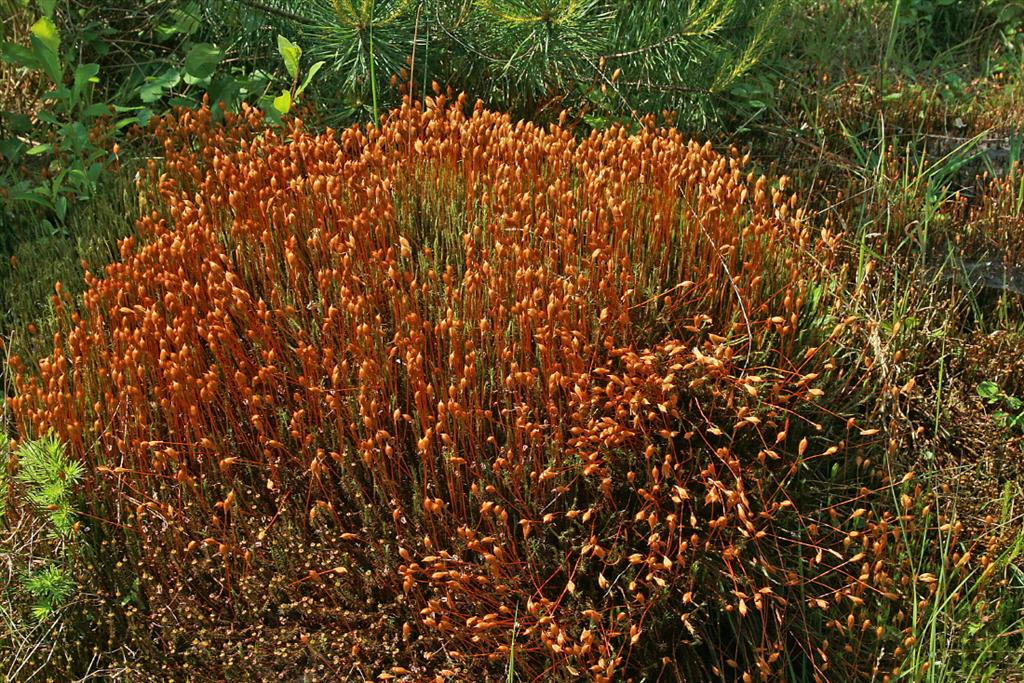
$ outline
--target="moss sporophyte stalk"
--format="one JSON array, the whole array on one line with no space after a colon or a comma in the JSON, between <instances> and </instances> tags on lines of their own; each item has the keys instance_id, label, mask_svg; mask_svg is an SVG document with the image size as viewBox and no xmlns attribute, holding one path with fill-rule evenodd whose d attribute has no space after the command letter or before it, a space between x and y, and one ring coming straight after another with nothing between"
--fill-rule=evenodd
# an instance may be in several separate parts
<instances>
[{"instance_id":1,"label":"moss sporophyte stalk","mask_svg":"<svg viewBox=\"0 0 1024 683\"><path fill-rule=\"evenodd\" d=\"M20 372L12 408L26 430L52 426L85 472L92 515L117 521L134 539L140 594L172 643L182 639L173 622L184 613L210 624L273 600L275 614L296 604L305 615L385 609L422 654L444 649L432 662L401 648L377 653L390 666L505 672L511 655L520 676L582 673L607 682L678 658L696 677L731 670L743 679L777 677L792 661L791 627L812 612L834 624L840 648L847 616L860 623L892 579L865 556L890 529L875 518L810 524L821 504L792 496L792 483L806 461L839 457L849 445L815 436L819 379L832 371L829 348L842 323L809 344L797 335L815 269L831 250L826 232L812 230L785 183L754 175L739 152L723 155L649 122L635 135L616 127L579 139L557 125L543 128L439 95L424 108L407 102L377 126L309 134L297 118L275 131L252 108L216 124L209 110L181 111L151 125L166 155L139 184L152 189L136 236L121 242L121 260L92 275L80 309L58 294L55 351L34 373ZM803 642L800 657L824 672L831 665L827 644ZM793 594L799 571L812 590ZM193 639L187 650L205 658L206 646Z\"/></svg>"}]
</instances>

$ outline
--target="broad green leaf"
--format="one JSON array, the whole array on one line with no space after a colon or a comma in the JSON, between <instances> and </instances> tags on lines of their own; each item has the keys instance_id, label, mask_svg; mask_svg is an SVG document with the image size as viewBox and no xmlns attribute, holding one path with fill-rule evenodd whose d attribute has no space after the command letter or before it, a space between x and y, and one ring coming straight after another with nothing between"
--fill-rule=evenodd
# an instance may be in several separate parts
<instances>
[{"instance_id":1,"label":"broad green leaf","mask_svg":"<svg viewBox=\"0 0 1024 683\"><path fill-rule=\"evenodd\" d=\"M52 145L48 143L36 145L27 150L26 154L31 156L40 155L48 152L52 150Z\"/></svg>"},{"instance_id":2,"label":"broad green leaf","mask_svg":"<svg viewBox=\"0 0 1024 683\"><path fill-rule=\"evenodd\" d=\"M30 29L33 35L39 39L44 45L56 55L58 55L61 41L59 33L53 20L48 17L44 16L34 23Z\"/></svg>"},{"instance_id":3,"label":"broad green leaf","mask_svg":"<svg viewBox=\"0 0 1024 683\"><path fill-rule=\"evenodd\" d=\"M287 114L290 110L292 102L290 92L286 90L284 90L281 95L273 99L273 105L276 110L282 114Z\"/></svg>"},{"instance_id":4,"label":"broad green leaf","mask_svg":"<svg viewBox=\"0 0 1024 683\"><path fill-rule=\"evenodd\" d=\"M207 78L212 75L220 61L223 59L223 52L210 43L198 43L191 48L185 60L185 69L188 74L196 78L203 79Z\"/></svg>"},{"instance_id":5,"label":"broad green leaf","mask_svg":"<svg viewBox=\"0 0 1024 683\"><path fill-rule=\"evenodd\" d=\"M81 64L75 69L72 91L72 101L77 103L87 84L97 82L97 76L100 68L98 64L91 63L89 64Z\"/></svg>"},{"instance_id":6,"label":"broad green leaf","mask_svg":"<svg viewBox=\"0 0 1024 683\"><path fill-rule=\"evenodd\" d=\"M290 41L282 35L278 35L277 39L278 49L284 61L286 69L293 80L297 78L299 66L299 62L302 52L301 48Z\"/></svg>"},{"instance_id":7,"label":"broad green leaf","mask_svg":"<svg viewBox=\"0 0 1024 683\"><path fill-rule=\"evenodd\" d=\"M0 140L0 154L10 162L13 163L20 155L25 146L23 142L15 138Z\"/></svg>"},{"instance_id":8,"label":"broad green leaf","mask_svg":"<svg viewBox=\"0 0 1024 683\"><path fill-rule=\"evenodd\" d=\"M301 95L304 90L309 86L312 80L325 63L325 61L321 60L312 65L312 66L307 73L301 85L297 90L296 95Z\"/></svg>"},{"instance_id":9,"label":"broad green leaf","mask_svg":"<svg viewBox=\"0 0 1024 683\"><path fill-rule=\"evenodd\" d=\"M115 129L120 130L135 125L142 127L146 126L153 115L152 109L144 108L138 108L139 110L137 115L132 116L122 119L115 124Z\"/></svg>"},{"instance_id":10,"label":"broad green leaf","mask_svg":"<svg viewBox=\"0 0 1024 683\"><path fill-rule=\"evenodd\" d=\"M266 96L260 99L260 107L264 113L265 118L276 125L281 125L282 121L281 118L282 114L275 106L273 96Z\"/></svg>"},{"instance_id":11,"label":"broad green leaf","mask_svg":"<svg viewBox=\"0 0 1024 683\"><path fill-rule=\"evenodd\" d=\"M97 162L90 165L85 175L87 180L90 184L95 185L104 169L104 164Z\"/></svg>"},{"instance_id":12,"label":"broad green leaf","mask_svg":"<svg viewBox=\"0 0 1024 683\"><path fill-rule=\"evenodd\" d=\"M156 101L162 98L167 90L177 85L180 81L180 74L176 69L170 68L158 76L153 78L139 90L140 97L143 102L148 104Z\"/></svg>"},{"instance_id":13,"label":"broad green leaf","mask_svg":"<svg viewBox=\"0 0 1024 683\"><path fill-rule=\"evenodd\" d=\"M38 192L32 191L23 191L13 193L9 196L12 201L25 201L47 208L52 208L52 204L46 196Z\"/></svg>"},{"instance_id":14,"label":"broad green leaf","mask_svg":"<svg viewBox=\"0 0 1024 683\"><path fill-rule=\"evenodd\" d=\"M30 40L32 47L32 51L41 67L53 83L60 83L63 79L63 69L61 65L58 53L50 48L45 42L36 35L31 35Z\"/></svg>"},{"instance_id":15,"label":"broad green leaf","mask_svg":"<svg viewBox=\"0 0 1024 683\"><path fill-rule=\"evenodd\" d=\"M40 10L45 17L52 18L53 16L56 4L56 0L38 0L38 5Z\"/></svg>"},{"instance_id":16,"label":"broad green leaf","mask_svg":"<svg viewBox=\"0 0 1024 683\"><path fill-rule=\"evenodd\" d=\"M59 132L64 139L61 147L66 150L69 144L71 148L76 154L81 154L88 142L89 132L83 123L79 121L75 121L61 128Z\"/></svg>"},{"instance_id":17,"label":"broad green leaf","mask_svg":"<svg viewBox=\"0 0 1024 683\"><path fill-rule=\"evenodd\" d=\"M237 79L229 75L224 75L213 79L207 90L212 105L218 102L224 102L228 107L232 106L240 90L240 85Z\"/></svg>"},{"instance_id":18,"label":"broad green leaf","mask_svg":"<svg viewBox=\"0 0 1024 683\"><path fill-rule=\"evenodd\" d=\"M977 388L977 392L980 397L987 399L993 399L999 396L1000 390L997 384L991 381L982 381Z\"/></svg>"},{"instance_id":19,"label":"broad green leaf","mask_svg":"<svg viewBox=\"0 0 1024 683\"><path fill-rule=\"evenodd\" d=\"M8 41L0 43L0 60L22 67L32 69L37 69L42 68L39 60L31 50L21 45Z\"/></svg>"},{"instance_id":20,"label":"broad green leaf","mask_svg":"<svg viewBox=\"0 0 1024 683\"><path fill-rule=\"evenodd\" d=\"M7 112L4 116L8 127L11 132L23 134L32 131L32 126L31 120L27 115L19 113Z\"/></svg>"},{"instance_id":21,"label":"broad green leaf","mask_svg":"<svg viewBox=\"0 0 1024 683\"><path fill-rule=\"evenodd\" d=\"M82 112L83 117L93 117L104 116L110 113L109 105L104 102L98 102L87 106Z\"/></svg>"},{"instance_id":22,"label":"broad green leaf","mask_svg":"<svg viewBox=\"0 0 1024 683\"><path fill-rule=\"evenodd\" d=\"M200 15L200 9L197 2L188 2L186 3L176 3L181 6L172 8L167 14L171 23L163 24L156 27L156 32L161 41L178 35L189 35L201 28Z\"/></svg>"}]
</instances>

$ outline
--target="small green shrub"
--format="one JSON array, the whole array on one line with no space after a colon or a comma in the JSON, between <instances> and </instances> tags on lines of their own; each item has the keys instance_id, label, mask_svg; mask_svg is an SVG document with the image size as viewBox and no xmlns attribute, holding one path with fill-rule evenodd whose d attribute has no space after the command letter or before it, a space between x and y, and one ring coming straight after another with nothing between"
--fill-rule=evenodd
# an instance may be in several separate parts
<instances>
[{"instance_id":1,"label":"small green shrub","mask_svg":"<svg viewBox=\"0 0 1024 683\"><path fill-rule=\"evenodd\" d=\"M1006 393L993 381L984 381L978 385L978 394L987 404L996 409L992 414L992 419L998 424L1017 432L1024 433L1024 401L1017 397Z\"/></svg>"},{"instance_id":2,"label":"small green shrub","mask_svg":"<svg viewBox=\"0 0 1024 683\"><path fill-rule=\"evenodd\" d=\"M83 472L81 465L66 456L63 445L52 437L26 442L13 449L7 437L0 434L0 559L7 571L5 586L0 592L0 614L3 618L0 634L0 676L7 680L27 680L47 659L64 625L62 614L74 596L76 583L74 575L78 527L74 505L74 490L81 480Z\"/></svg>"},{"instance_id":3,"label":"small green shrub","mask_svg":"<svg viewBox=\"0 0 1024 683\"><path fill-rule=\"evenodd\" d=\"M12 254L20 242L38 237L67 234L69 217L76 205L91 201L101 190L104 175L120 162L118 143L124 143L125 132L137 124L144 125L153 114L169 104L196 104L204 95L231 96L244 88L236 83L233 89L208 78L224 53L210 45L183 42L174 30L173 13L168 14L164 41L152 56L138 53L139 26L132 26L131 56L120 63L111 63L110 51L120 49L128 30L102 9L53 0L19 8L31 25L25 35L10 33L0 44L0 57L5 77L25 83L19 96L7 94L0 103L0 195L4 200L0 218L0 254ZM175 2L161 2L144 33L159 43L160 18Z\"/></svg>"},{"instance_id":4,"label":"small green shrub","mask_svg":"<svg viewBox=\"0 0 1024 683\"><path fill-rule=\"evenodd\" d=\"M43 107L35 113L35 122L27 114L3 112L4 127L0 132L0 150L8 164L2 184L8 208L3 219L15 223L20 213L42 209L41 222L53 232L66 220L70 203L75 200L86 200L93 195L106 164L114 159L107 143L118 130L137 121L137 116L112 120L114 106L97 96L96 86L99 82L100 66L95 63L81 63L72 58L68 46L64 45L51 11L50 15L43 15L32 26L29 46L6 41L0 47L0 59L24 70L36 73L45 92L41 96Z\"/></svg>"},{"instance_id":5,"label":"small green shrub","mask_svg":"<svg viewBox=\"0 0 1024 683\"><path fill-rule=\"evenodd\" d=\"M103 539L104 527L90 524L81 509L85 500L80 491L84 473L81 463L68 456L64 445L52 435L14 445L0 432L0 630L0 681L55 680L85 680L101 670L112 676L124 671L129 655L121 651L125 642L118 615L132 606L131 576L119 548Z\"/></svg>"},{"instance_id":6,"label":"small green shrub","mask_svg":"<svg viewBox=\"0 0 1024 683\"><path fill-rule=\"evenodd\" d=\"M10 612L23 612L27 609L34 621L44 621L67 602L73 591L72 566L74 559L74 542L78 527L74 502L75 487L81 482L84 471L82 464L67 457L63 444L51 436L27 442L13 449L5 436L0 436L0 473L0 490L4 503L0 510L0 516L6 524L11 541L8 560L20 577L10 589L15 594L4 596Z\"/></svg>"},{"instance_id":7,"label":"small green shrub","mask_svg":"<svg viewBox=\"0 0 1024 683\"><path fill-rule=\"evenodd\" d=\"M598 129L622 120L636 120L648 113L674 112L676 124L697 129L722 120L733 102L732 88L763 59L783 25L779 18L786 0L720 0L668 3L659 1L613 2L606 0L376 0L363 2L223 0L212 4L207 18L216 37L243 44L268 61L273 47L264 37L278 32L301 40L311 56L325 62L321 99L332 103L331 120L365 120L397 105L409 88L428 96L431 82L483 99L487 105L527 119L550 121L564 108Z\"/></svg>"}]
</instances>

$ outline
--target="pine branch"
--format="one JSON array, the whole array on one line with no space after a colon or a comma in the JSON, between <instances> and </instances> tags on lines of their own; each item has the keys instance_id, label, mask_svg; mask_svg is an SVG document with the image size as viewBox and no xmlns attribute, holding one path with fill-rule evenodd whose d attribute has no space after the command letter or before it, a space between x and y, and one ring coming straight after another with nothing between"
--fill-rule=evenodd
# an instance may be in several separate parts
<instances>
[{"instance_id":1,"label":"pine branch","mask_svg":"<svg viewBox=\"0 0 1024 683\"><path fill-rule=\"evenodd\" d=\"M248 7L254 9L285 19L305 24L309 22L308 18L284 9L278 8L264 3L257 0L230 0Z\"/></svg>"},{"instance_id":2,"label":"pine branch","mask_svg":"<svg viewBox=\"0 0 1024 683\"><path fill-rule=\"evenodd\" d=\"M656 50L683 38L694 37L701 37L706 36L706 32L700 31L680 31L669 36L655 43L631 50L605 55L604 58L608 60L635 56Z\"/></svg>"}]
</instances>

